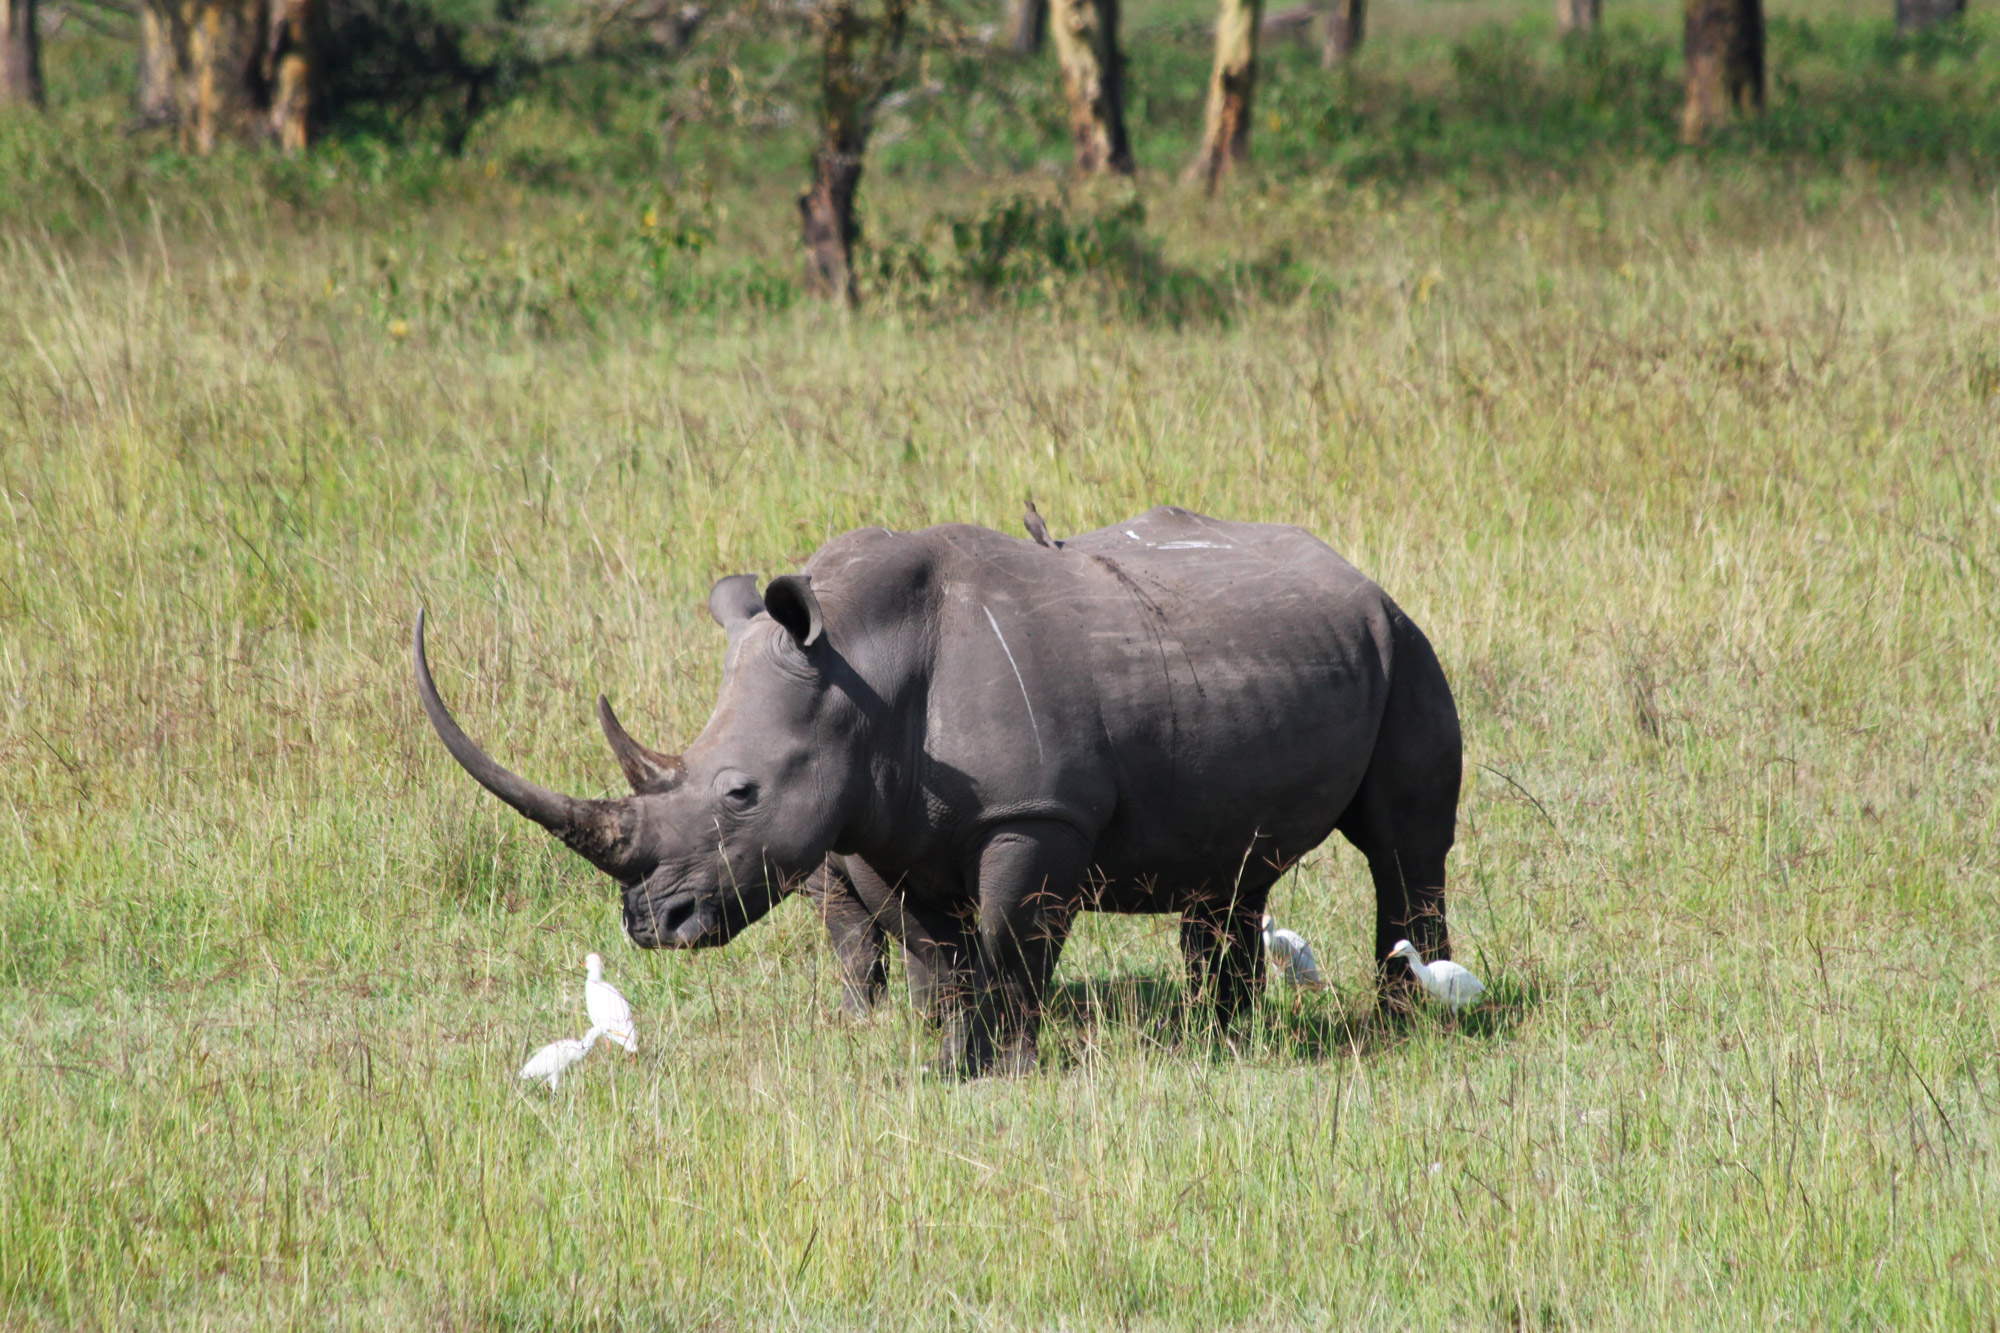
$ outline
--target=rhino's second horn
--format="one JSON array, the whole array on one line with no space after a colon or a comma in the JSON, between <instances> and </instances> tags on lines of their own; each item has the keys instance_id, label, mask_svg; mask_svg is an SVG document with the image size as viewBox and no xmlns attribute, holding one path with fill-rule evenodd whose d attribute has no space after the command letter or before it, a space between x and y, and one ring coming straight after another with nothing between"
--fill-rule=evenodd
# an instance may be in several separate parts
<instances>
[{"instance_id":1,"label":"rhino's second horn","mask_svg":"<svg viewBox=\"0 0 2000 1333\"><path fill-rule=\"evenodd\" d=\"M685 769L680 756L660 753L640 744L624 730L605 695L600 694L597 703L598 718L602 729L634 792L653 792L665 790L685 775Z\"/></svg>"}]
</instances>

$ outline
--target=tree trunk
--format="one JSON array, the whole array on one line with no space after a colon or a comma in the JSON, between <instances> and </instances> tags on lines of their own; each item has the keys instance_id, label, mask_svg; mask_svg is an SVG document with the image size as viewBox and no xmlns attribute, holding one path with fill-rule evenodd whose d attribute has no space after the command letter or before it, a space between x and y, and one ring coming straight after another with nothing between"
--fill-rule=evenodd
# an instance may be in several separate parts
<instances>
[{"instance_id":1,"label":"tree trunk","mask_svg":"<svg viewBox=\"0 0 2000 1333\"><path fill-rule=\"evenodd\" d=\"M1895 9L1896 28L1899 35L1911 35L1947 21L1963 18L1966 8L1965 0L1896 0Z\"/></svg>"},{"instance_id":2,"label":"tree trunk","mask_svg":"<svg viewBox=\"0 0 2000 1333\"><path fill-rule=\"evenodd\" d=\"M1184 177L1190 183L1199 183L1211 195L1233 166L1247 159L1253 107L1256 43L1262 7L1261 0L1222 0L1216 31L1216 57L1210 84L1202 144Z\"/></svg>"},{"instance_id":3,"label":"tree trunk","mask_svg":"<svg viewBox=\"0 0 2000 1333\"><path fill-rule=\"evenodd\" d=\"M317 0L270 0L269 26L261 72L267 92L266 133L288 154L301 151L307 146L315 70L314 30L318 14Z\"/></svg>"},{"instance_id":4,"label":"tree trunk","mask_svg":"<svg viewBox=\"0 0 2000 1333\"><path fill-rule=\"evenodd\" d=\"M36 0L0 0L0 105L12 104L43 105L44 99L39 54L39 40L36 24Z\"/></svg>"},{"instance_id":5,"label":"tree trunk","mask_svg":"<svg viewBox=\"0 0 2000 1333\"><path fill-rule=\"evenodd\" d=\"M806 252L806 287L813 293L852 306L859 298L851 265L853 245L860 234L853 207L863 167L860 146L850 153L825 143L815 155L813 184L798 200Z\"/></svg>"},{"instance_id":6,"label":"tree trunk","mask_svg":"<svg viewBox=\"0 0 2000 1333\"><path fill-rule=\"evenodd\" d=\"M1699 143L1712 131L1726 124L1733 114L1750 114L1762 110L1765 100L1764 29L1761 0L1686 0L1684 47L1686 99L1681 118L1680 136L1683 143Z\"/></svg>"},{"instance_id":7,"label":"tree trunk","mask_svg":"<svg viewBox=\"0 0 2000 1333\"><path fill-rule=\"evenodd\" d=\"M1360 46L1364 36L1366 0L1332 0L1327 12L1321 55L1322 68L1332 69L1346 62Z\"/></svg>"},{"instance_id":8,"label":"tree trunk","mask_svg":"<svg viewBox=\"0 0 2000 1333\"><path fill-rule=\"evenodd\" d=\"M1597 30L1601 16L1601 0L1556 0L1557 27L1560 34L1587 33Z\"/></svg>"},{"instance_id":9,"label":"tree trunk","mask_svg":"<svg viewBox=\"0 0 2000 1333\"><path fill-rule=\"evenodd\" d=\"M166 126L175 122L173 75L175 64L169 21L163 13L151 3L140 4L138 14L139 36L139 59L137 77L137 110L139 124L144 127Z\"/></svg>"},{"instance_id":10,"label":"tree trunk","mask_svg":"<svg viewBox=\"0 0 2000 1333\"><path fill-rule=\"evenodd\" d=\"M1024 57L1039 54L1043 47L1051 0L1007 0L1003 29L1003 38L1006 48L1011 54Z\"/></svg>"},{"instance_id":11,"label":"tree trunk","mask_svg":"<svg viewBox=\"0 0 2000 1333\"><path fill-rule=\"evenodd\" d=\"M1051 0L1054 42L1061 66L1075 148L1075 163L1080 174L1132 173L1133 165L1123 113L1122 94L1123 60L1117 42L1118 0Z\"/></svg>"},{"instance_id":12,"label":"tree trunk","mask_svg":"<svg viewBox=\"0 0 2000 1333\"><path fill-rule=\"evenodd\" d=\"M261 0L183 0L174 11L170 28L174 49L174 118L182 150L207 156L227 138L248 138L261 120L252 80L260 62L262 31Z\"/></svg>"},{"instance_id":13,"label":"tree trunk","mask_svg":"<svg viewBox=\"0 0 2000 1333\"><path fill-rule=\"evenodd\" d=\"M865 150L875 112L899 70L903 37L910 0L881 0L877 14L863 15L860 0L823 0L811 17L821 39L822 56L820 141L814 156L812 185L798 200L806 258L805 284L810 291L851 306L859 297L852 268L852 250L860 232L854 210Z\"/></svg>"},{"instance_id":14,"label":"tree trunk","mask_svg":"<svg viewBox=\"0 0 2000 1333\"><path fill-rule=\"evenodd\" d=\"M306 145L313 80L317 0L150 0L142 11L139 95L141 121L174 125L183 150L207 156L222 142L275 140L289 153Z\"/></svg>"}]
</instances>

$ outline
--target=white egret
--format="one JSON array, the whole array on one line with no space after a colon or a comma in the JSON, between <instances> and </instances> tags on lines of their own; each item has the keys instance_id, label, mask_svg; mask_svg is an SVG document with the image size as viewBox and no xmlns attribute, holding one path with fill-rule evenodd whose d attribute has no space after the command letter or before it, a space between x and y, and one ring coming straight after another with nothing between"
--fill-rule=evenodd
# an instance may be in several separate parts
<instances>
[{"instance_id":1,"label":"white egret","mask_svg":"<svg viewBox=\"0 0 2000 1333\"><path fill-rule=\"evenodd\" d=\"M1399 940L1390 952L1389 958L1405 958L1410 970L1425 990L1446 1005L1454 1014L1477 1002L1485 992L1483 984L1465 968L1446 959L1426 964L1409 940Z\"/></svg>"},{"instance_id":2,"label":"white egret","mask_svg":"<svg viewBox=\"0 0 2000 1333\"><path fill-rule=\"evenodd\" d=\"M597 1029L592 1029L584 1039L563 1038L544 1046L533 1054L520 1070L519 1077L527 1081L546 1080L549 1089L556 1088L562 1073L585 1056L599 1034Z\"/></svg>"},{"instance_id":3,"label":"white egret","mask_svg":"<svg viewBox=\"0 0 2000 1333\"><path fill-rule=\"evenodd\" d=\"M630 1005L620 992L603 978L603 963L600 955L593 952L586 957L587 980L585 990L586 1009L594 1029L621 1045L630 1053L637 1053L636 1030Z\"/></svg>"},{"instance_id":4,"label":"white egret","mask_svg":"<svg viewBox=\"0 0 2000 1333\"><path fill-rule=\"evenodd\" d=\"M1324 984L1312 951L1306 940L1296 932L1285 928L1275 927L1271 915L1265 914L1262 918L1262 933L1266 954L1279 969L1287 972L1294 984L1316 987Z\"/></svg>"}]
</instances>

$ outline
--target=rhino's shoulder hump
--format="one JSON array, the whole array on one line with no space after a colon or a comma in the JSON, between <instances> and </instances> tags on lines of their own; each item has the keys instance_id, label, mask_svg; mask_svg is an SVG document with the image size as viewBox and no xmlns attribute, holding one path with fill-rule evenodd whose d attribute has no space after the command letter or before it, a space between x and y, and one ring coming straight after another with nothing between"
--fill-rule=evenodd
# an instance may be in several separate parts
<instances>
[{"instance_id":1,"label":"rhino's shoulder hump","mask_svg":"<svg viewBox=\"0 0 2000 1333\"><path fill-rule=\"evenodd\" d=\"M922 540L924 534L897 531L881 527L871 527L847 531L833 538L820 547L806 563L803 570L813 578L815 585L858 579L870 581L900 572L915 572L931 562L931 545Z\"/></svg>"},{"instance_id":2,"label":"rhino's shoulder hump","mask_svg":"<svg viewBox=\"0 0 2000 1333\"><path fill-rule=\"evenodd\" d=\"M877 527L850 531L830 540L806 563L805 570L823 601L870 622L900 618L933 605L940 589L951 580L955 560L951 543L941 540L942 528L906 532Z\"/></svg>"}]
</instances>

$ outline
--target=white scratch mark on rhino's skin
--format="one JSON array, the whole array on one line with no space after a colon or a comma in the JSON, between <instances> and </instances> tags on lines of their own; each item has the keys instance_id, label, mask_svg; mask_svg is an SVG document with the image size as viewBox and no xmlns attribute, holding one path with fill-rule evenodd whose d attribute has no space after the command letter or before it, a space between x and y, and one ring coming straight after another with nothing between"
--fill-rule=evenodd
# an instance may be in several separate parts
<instances>
[{"instance_id":1,"label":"white scratch mark on rhino's skin","mask_svg":"<svg viewBox=\"0 0 2000 1333\"><path fill-rule=\"evenodd\" d=\"M1161 544L1156 549L1164 551L1198 549L1235 549L1227 543L1200 541L1178 541Z\"/></svg>"},{"instance_id":2,"label":"white scratch mark on rhino's skin","mask_svg":"<svg viewBox=\"0 0 2000 1333\"><path fill-rule=\"evenodd\" d=\"M1039 728L1023 677L996 620L988 607L982 604L982 608L1005 654L1019 686L1037 746L1038 761L1046 763L1045 753L1039 734Z\"/></svg>"}]
</instances>

